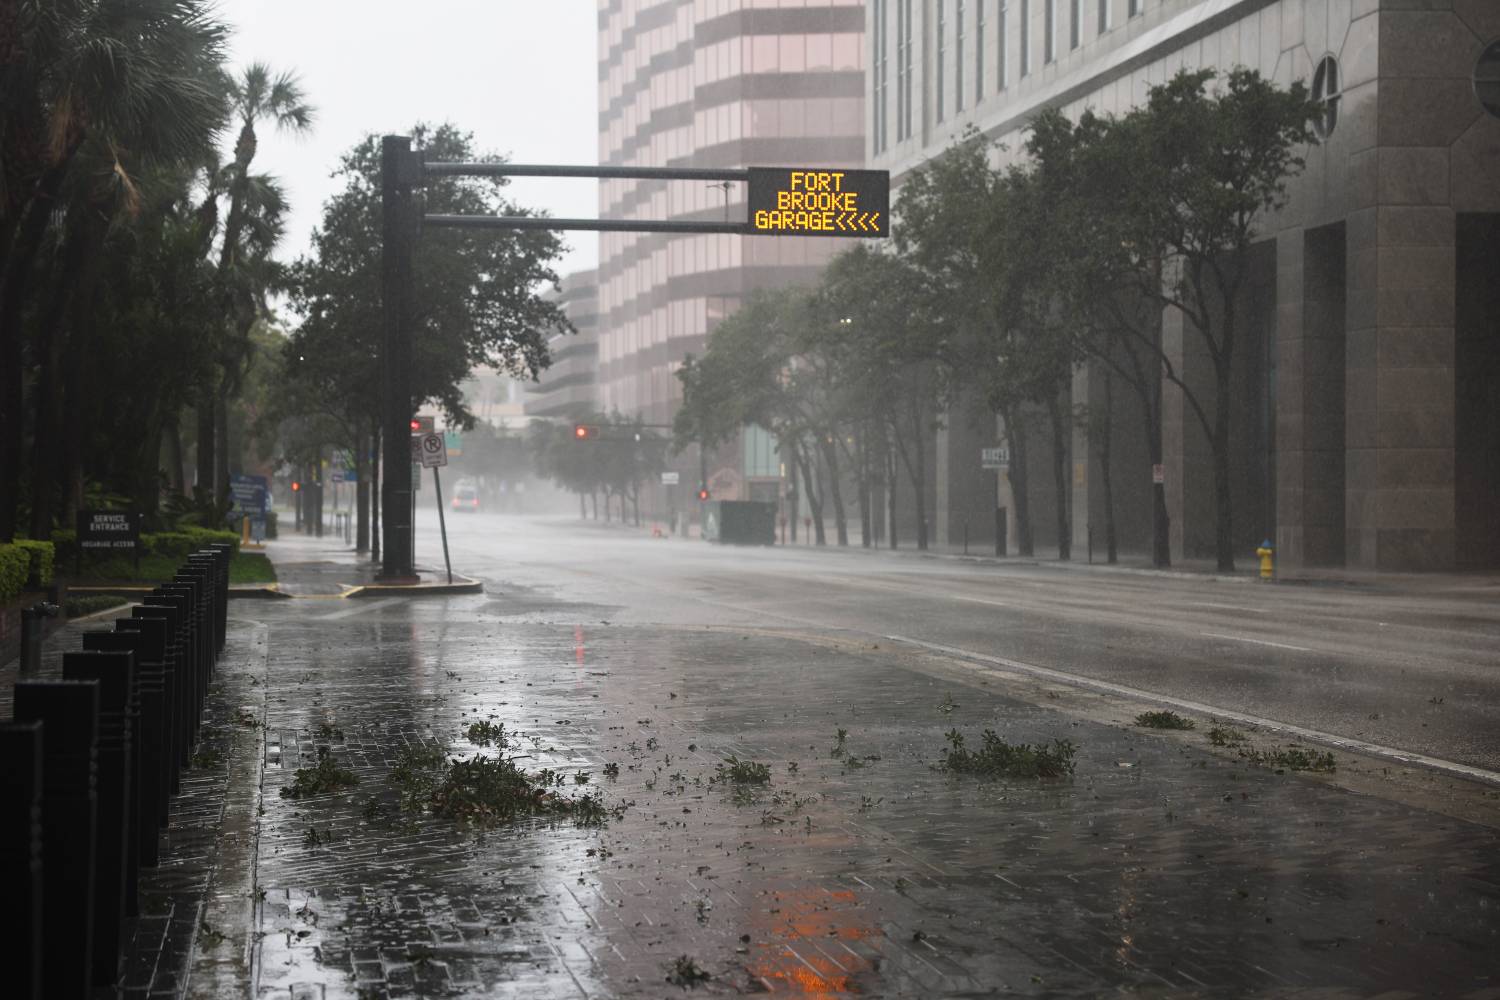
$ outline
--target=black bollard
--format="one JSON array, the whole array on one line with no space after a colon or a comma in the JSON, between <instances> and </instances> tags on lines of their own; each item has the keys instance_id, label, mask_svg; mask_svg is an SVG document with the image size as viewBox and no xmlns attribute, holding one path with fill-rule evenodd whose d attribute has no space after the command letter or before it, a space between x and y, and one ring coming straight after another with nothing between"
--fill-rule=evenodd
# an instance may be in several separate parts
<instances>
[{"instance_id":1,"label":"black bollard","mask_svg":"<svg viewBox=\"0 0 1500 1000\"><path fill-rule=\"evenodd\" d=\"M95 754L98 726L99 691L97 681L21 680L14 687L14 710L16 721L43 721L43 979L48 1000L86 1000L90 994L95 866Z\"/></svg>"},{"instance_id":2,"label":"black bollard","mask_svg":"<svg viewBox=\"0 0 1500 1000\"><path fill-rule=\"evenodd\" d=\"M186 744L195 744L197 739L197 726L194 720L201 708L205 684L194 620L198 607L198 591L191 583L167 583L155 589L153 596L173 599L178 609L178 624L171 640L175 652L174 659L183 681L185 694L182 718Z\"/></svg>"},{"instance_id":3,"label":"black bollard","mask_svg":"<svg viewBox=\"0 0 1500 1000\"><path fill-rule=\"evenodd\" d=\"M100 696L97 763L98 773L96 820L97 870L94 895L95 911L92 964L94 986L108 986L118 979L126 905L127 857L131 838L128 831L132 737L129 704L134 682L134 656L128 652L81 651L63 654L63 678L97 682Z\"/></svg>"},{"instance_id":4,"label":"black bollard","mask_svg":"<svg viewBox=\"0 0 1500 1000\"><path fill-rule=\"evenodd\" d=\"M163 664L145 657L144 652L151 640L140 632L86 631L81 637L84 650L125 651L134 655L139 703L138 725L134 729L133 749L137 752L138 765L135 769L139 794L134 797L138 805L135 817L137 835L136 844L139 866L154 867L159 864L160 852L159 832L166 822L166 786L164 782L167 746L165 735L166 712Z\"/></svg>"},{"instance_id":5,"label":"black bollard","mask_svg":"<svg viewBox=\"0 0 1500 1000\"><path fill-rule=\"evenodd\" d=\"M232 543L211 543L209 549L218 555L220 568L218 633L217 650L220 653L224 649L227 637L227 614L231 565L236 549Z\"/></svg>"},{"instance_id":6,"label":"black bollard","mask_svg":"<svg viewBox=\"0 0 1500 1000\"><path fill-rule=\"evenodd\" d=\"M138 631L145 626L137 626L134 622L145 619L157 620L163 623L165 643L162 655L173 683L174 696L171 711L171 757L176 768L186 767L190 756L188 736L191 730L189 719L193 697L192 686L192 672L186 661L180 635L183 630L180 626L184 616L170 597L150 594L142 605L132 608L130 624L116 624L119 630ZM174 794L179 790L175 775L170 788Z\"/></svg>"},{"instance_id":7,"label":"black bollard","mask_svg":"<svg viewBox=\"0 0 1500 1000\"><path fill-rule=\"evenodd\" d=\"M43 724L38 722L0 723L0 759L6 762L0 770L0 796L8 805L0 814L0 883L6 887L6 915L13 930L0 935L0 968L5 968L6 994L19 1000L42 1000L43 908L43 834L42 830Z\"/></svg>"},{"instance_id":8,"label":"black bollard","mask_svg":"<svg viewBox=\"0 0 1500 1000\"><path fill-rule=\"evenodd\" d=\"M161 757L158 763L158 787L154 799L157 824L164 828L168 820L170 797L178 788L180 768L186 763L186 751L181 719L185 706L181 671L175 665L170 655L168 622L161 618L137 617L115 619L115 634L130 637L136 644L137 664L155 663L161 665L162 685L160 733L146 734L145 738L160 745Z\"/></svg>"}]
</instances>

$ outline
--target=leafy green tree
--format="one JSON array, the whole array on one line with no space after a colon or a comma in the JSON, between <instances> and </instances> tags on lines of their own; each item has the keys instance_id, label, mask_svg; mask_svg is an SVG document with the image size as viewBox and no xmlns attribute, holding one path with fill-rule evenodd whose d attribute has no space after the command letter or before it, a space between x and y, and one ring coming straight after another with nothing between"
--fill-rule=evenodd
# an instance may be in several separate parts
<instances>
[{"instance_id":1,"label":"leafy green tree","mask_svg":"<svg viewBox=\"0 0 1500 1000\"><path fill-rule=\"evenodd\" d=\"M0 191L0 482L31 486L31 493L50 492L53 483L28 481L23 476L25 389L29 369L23 325L38 293L56 298L57 280L77 271L99 243L100 228L80 225L67 233L65 263L52 282L36 280L35 269L65 196L65 185L91 147L96 163L108 152L113 175L128 189L142 170L172 161L203 145L222 119L222 98L215 80L226 32L206 0L58 0L51 3L8 3L0 6ZM42 363L47 412L56 412L59 373L53 339L33 348ZM20 488L0 492L0 540L14 536Z\"/></svg>"},{"instance_id":2,"label":"leafy green tree","mask_svg":"<svg viewBox=\"0 0 1500 1000\"><path fill-rule=\"evenodd\" d=\"M1179 390L1209 442L1212 456L1215 503L1215 551L1220 571L1234 569L1232 498L1230 485L1231 395L1240 327L1236 304L1248 278L1249 252L1264 217L1286 203L1286 182L1304 166L1299 150L1314 140L1312 125L1321 112L1300 82L1284 90L1251 69L1237 68L1221 76L1210 70L1182 70L1167 83L1151 88L1146 104L1090 137L1088 177L1108 183L1111 201L1094 200L1091 221L1115 237L1123 255L1110 261L1142 297L1181 314L1189 331L1200 340L1212 368L1212 397L1206 399L1163 350L1160 339L1135 323L1119 323L1112 329L1138 349Z\"/></svg>"},{"instance_id":3,"label":"leafy green tree","mask_svg":"<svg viewBox=\"0 0 1500 1000\"><path fill-rule=\"evenodd\" d=\"M538 290L558 282L552 263L562 251L559 236L545 231L481 232L434 230L424 233L416 257L412 368L413 407L432 400L444 410L449 427L472 428L474 419L465 402L463 385L476 365L489 365L515 376L533 378L550 363L547 341L553 333L571 330L559 306L540 297ZM364 441L375 441L380 423L381 267L380 142L370 135L346 153L336 174L345 187L325 204L321 225L314 233L312 253L291 267L292 300L303 320L286 345L288 375L303 385L295 392L302 405L336 417L350 428L362 455ZM504 178L438 178L424 189L427 212L472 215L523 215L531 213L503 196ZM498 160L475 151L472 135L446 124L413 129L415 144L431 159L443 161Z\"/></svg>"}]
</instances>

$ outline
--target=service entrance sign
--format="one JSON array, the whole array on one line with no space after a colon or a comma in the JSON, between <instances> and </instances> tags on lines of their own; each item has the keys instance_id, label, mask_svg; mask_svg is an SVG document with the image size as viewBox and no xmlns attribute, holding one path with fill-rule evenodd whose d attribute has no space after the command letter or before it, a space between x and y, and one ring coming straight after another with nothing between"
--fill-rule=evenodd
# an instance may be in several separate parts
<instances>
[{"instance_id":1,"label":"service entrance sign","mask_svg":"<svg viewBox=\"0 0 1500 1000\"><path fill-rule=\"evenodd\" d=\"M749 172L748 199L748 229L751 234L778 235L888 237L889 173L885 171L817 169L776 167L750 167Z\"/></svg>"},{"instance_id":2,"label":"service entrance sign","mask_svg":"<svg viewBox=\"0 0 1500 1000\"><path fill-rule=\"evenodd\" d=\"M78 512L76 526L76 544L79 549L94 550L124 551L134 554L138 547L142 515L134 512L83 510Z\"/></svg>"}]
</instances>

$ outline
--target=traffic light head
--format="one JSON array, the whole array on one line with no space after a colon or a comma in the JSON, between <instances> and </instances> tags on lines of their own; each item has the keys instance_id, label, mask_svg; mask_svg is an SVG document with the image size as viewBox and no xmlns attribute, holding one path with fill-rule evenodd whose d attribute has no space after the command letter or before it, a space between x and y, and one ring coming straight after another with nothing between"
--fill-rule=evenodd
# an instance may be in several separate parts
<instances>
[{"instance_id":1,"label":"traffic light head","mask_svg":"<svg viewBox=\"0 0 1500 1000\"><path fill-rule=\"evenodd\" d=\"M418 419L414 418L410 420L410 430L414 433L419 432L421 428L421 423Z\"/></svg>"},{"instance_id":2,"label":"traffic light head","mask_svg":"<svg viewBox=\"0 0 1500 1000\"><path fill-rule=\"evenodd\" d=\"M592 425L576 424L573 431L574 438L581 441L594 439L598 437L598 428Z\"/></svg>"},{"instance_id":3,"label":"traffic light head","mask_svg":"<svg viewBox=\"0 0 1500 1000\"><path fill-rule=\"evenodd\" d=\"M705 487L700 487L697 496L700 501L706 501L710 499L710 491Z\"/></svg>"},{"instance_id":4,"label":"traffic light head","mask_svg":"<svg viewBox=\"0 0 1500 1000\"><path fill-rule=\"evenodd\" d=\"M291 489L294 493L300 491L300 482L294 480L291 484Z\"/></svg>"}]
</instances>

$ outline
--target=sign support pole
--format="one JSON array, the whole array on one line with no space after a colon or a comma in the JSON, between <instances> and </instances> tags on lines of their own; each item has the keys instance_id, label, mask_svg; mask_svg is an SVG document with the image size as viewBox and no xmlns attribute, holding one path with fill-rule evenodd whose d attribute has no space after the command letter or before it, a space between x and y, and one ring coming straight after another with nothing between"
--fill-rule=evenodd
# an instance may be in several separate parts
<instances>
[{"instance_id":1,"label":"sign support pole","mask_svg":"<svg viewBox=\"0 0 1500 1000\"><path fill-rule=\"evenodd\" d=\"M437 505L440 523L440 528L448 585L453 583L446 528L445 515L440 480L440 470L438 466L433 465L435 501Z\"/></svg>"},{"instance_id":2,"label":"sign support pole","mask_svg":"<svg viewBox=\"0 0 1500 1000\"><path fill-rule=\"evenodd\" d=\"M409 136L385 136L382 140L382 287L383 309L382 340L382 392L384 460L387 473L382 482L382 579L391 582L409 582L414 578L412 540L413 506L412 485L408 478L390 472L404 467L410 458L401 445L410 440L409 425L412 409L409 375L411 352L409 321L412 275L414 204L413 183L421 179Z\"/></svg>"}]
</instances>

